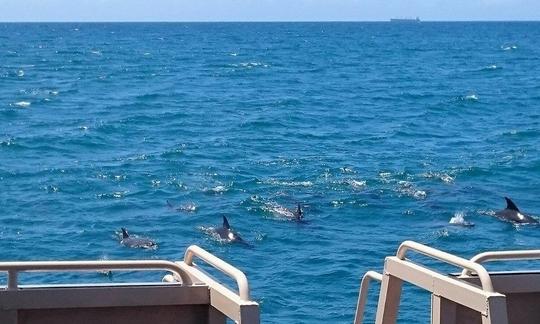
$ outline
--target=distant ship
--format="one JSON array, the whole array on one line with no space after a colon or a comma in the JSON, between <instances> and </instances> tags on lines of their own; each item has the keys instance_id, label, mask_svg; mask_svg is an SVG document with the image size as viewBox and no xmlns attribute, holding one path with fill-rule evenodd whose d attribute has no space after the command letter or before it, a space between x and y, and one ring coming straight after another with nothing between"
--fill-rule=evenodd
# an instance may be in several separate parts
<instances>
[{"instance_id":1,"label":"distant ship","mask_svg":"<svg viewBox=\"0 0 540 324\"><path fill-rule=\"evenodd\" d=\"M390 22L407 23L416 23L420 22L420 18L418 17L414 18L416 19L408 18L394 18L390 19Z\"/></svg>"}]
</instances>

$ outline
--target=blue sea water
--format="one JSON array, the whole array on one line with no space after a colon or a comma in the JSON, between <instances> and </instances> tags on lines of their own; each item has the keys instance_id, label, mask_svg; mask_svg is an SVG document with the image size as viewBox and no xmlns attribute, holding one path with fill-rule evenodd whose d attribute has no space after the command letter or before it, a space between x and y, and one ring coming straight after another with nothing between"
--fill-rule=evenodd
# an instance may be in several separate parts
<instances>
[{"instance_id":1,"label":"blue sea water","mask_svg":"<svg viewBox=\"0 0 540 324\"><path fill-rule=\"evenodd\" d=\"M511 225L493 218L493 212L505 206L503 196L510 196L526 212L540 217L540 23L500 23L246 23L0 24L0 260L151 259L181 259L186 246L197 244L244 270L250 280L253 297L261 304L262 323L352 323L360 277L369 269L381 270L385 256L394 254L401 241L414 240L466 257L487 250L539 248L540 227ZM405 287L400 315L401 323L426 322L429 318L429 296L411 287ZM223 214L253 247L220 243L206 233L209 227L220 225ZM160 247L152 252L121 247L116 232L121 228L157 240ZM300 224L283 219L283 208L294 208L297 202L304 204L306 223ZM473 228L455 227L448 223L457 214L476 224ZM488 265L492 270L535 266L529 263ZM367 319L373 319L376 290L372 290ZM194 211L177 211L167 206L167 199L176 206L196 207ZM42 282L65 280L63 276L33 277ZM84 280L109 281L96 275ZM441 271L457 270L436 264Z\"/></svg>"}]
</instances>

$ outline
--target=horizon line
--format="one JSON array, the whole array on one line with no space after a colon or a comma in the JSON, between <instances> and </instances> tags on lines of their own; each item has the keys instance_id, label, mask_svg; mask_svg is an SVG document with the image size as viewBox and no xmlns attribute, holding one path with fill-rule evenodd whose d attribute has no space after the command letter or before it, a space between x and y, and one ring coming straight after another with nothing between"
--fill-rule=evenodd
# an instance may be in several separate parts
<instances>
[{"instance_id":1,"label":"horizon line","mask_svg":"<svg viewBox=\"0 0 540 324\"><path fill-rule=\"evenodd\" d=\"M374 20L290 20L19 20L0 20L0 23L341 23L377 23L390 22L393 18L389 18L385 20L372 19ZM448 23L461 22L540 22L540 19L489 19L469 20L465 19L449 20L424 20L420 19L419 23L433 23L444 22Z\"/></svg>"}]
</instances>

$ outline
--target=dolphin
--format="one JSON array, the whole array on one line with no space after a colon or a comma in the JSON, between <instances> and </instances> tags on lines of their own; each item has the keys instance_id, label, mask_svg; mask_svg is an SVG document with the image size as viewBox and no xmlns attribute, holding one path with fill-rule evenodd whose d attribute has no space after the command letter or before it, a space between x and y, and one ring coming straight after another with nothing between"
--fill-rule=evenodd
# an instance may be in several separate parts
<instances>
[{"instance_id":1,"label":"dolphin","mask_svg":"<svg viewBox=\"0 0 540 324\"><path fill-rule=\"evenodd\" d=\"M158 247L157 246L156 242L148 238L132 237L129 234L125 228L121 228L122 232L122 240L119 242L123 245L127 247L136 248L151 249L155 249Z\"/></svg>"},{"instance_id":2,"label":"dolphin","mask_svg":"<svg viewBox=\"0 0 540 324\"><path fill-rule=\"evenodd\" d=\"M285 209L285 213L281 213L290 220L300 223L305 223L304 216L304 212L300 203L298 203L297 206L296 210L290 209Z\"/></svg>"},{"instance_id":3,"label":"dolphin","mask_svg":"<svg viewBox=\"0 0 540 324\"><path fill-rule=\"evenodd\" d=\"M223 223L222 227L215 229L215 234L219 235L220 239L224 240L228 242L235 242L242 243L246 244L246 243L237 233L232 230L226 217L224 215L223 218Z\"/></svg>"},{"instance_id":4,"label":"dolphin","mask_svg":"<svg viewBox=\"0 0 540 324\"><path fill-rule=\"evenodd\" d=\"M304 220L304 213L302 207L300 203L298 203L296 209L288 208L282 206L276 203L267 203L266 205L275 216L292 221L300 223L306 222Z\"/></svg>"},{"instance_id":5,"label":"dolphin","mask_svg":"<svg viewBox=\"0 0 540 324\"><path fill-rule=\"evenodd\" d=\"M539 224L538 220L528 215L522 213L513 201L509 197L504 197L506 201L507 205L505 209L495 212L495 216L502 220L522 224Z\"/></svg>"},{"instance_id":6,"label":"dolphin","mask_svg":"<svg viewBox=\"0 0 540 324\"><path fill-rule=\"evenodd\" d=\"M302 221L304 217L303 218L303 214L304 214L300 203L298 203L297 208L297 209L293 214L294 216L296 221Z\"/></svg>"}]
</instances>

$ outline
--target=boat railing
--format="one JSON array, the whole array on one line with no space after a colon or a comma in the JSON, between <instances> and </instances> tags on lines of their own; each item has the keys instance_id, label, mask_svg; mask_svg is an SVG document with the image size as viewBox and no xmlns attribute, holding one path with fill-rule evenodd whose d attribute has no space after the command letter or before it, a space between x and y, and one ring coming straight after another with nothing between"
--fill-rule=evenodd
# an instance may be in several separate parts
<instances>
[{"instance_id":1,"label":"boat railing","mask_svg":"<svg viewBox=\"0 0 540 324\"><path fill-rule=\"evenodd\" d=\"M478 264L491 261L497 261L520 260L535 260L540 259L540 250L526 250L522 251L519 250L515 251L491 251L478 254L472 257L470 261ZM471 275L471 271L468 269L464 269L460 275L465 276Z\"/></svg>"},{"instance_id":2,"label":"boat railing","mask_svg":"<svg viewBox=\"0 0 540 324\"><path fill-rule=\"evenodd\" d=\"M189 266L194 266L193 259L197 257L235 280L237 283L239 291L239 295L241 299L246 301L250 299L250 295L249 286L247 278L244 273L233 266L209 253L197 246L193 245L186 250L184 258L184 263Z\"/></svg>"},{"instance_id":3,"label":"boat railing","mask_svg":"<svg viewBox=\"0 0 540 324\"><path fill-rule=\"evenodd\" d=\"M410 250L438 260L464 269L464 271L474 271L478 276L481 282L483 290L490 292L494 291L493 285L489 274L483 266L473 261L465 259L437 249L412 241L405 241L399 246L396 256L401 260L405 260L406 253Z\"/></svg>"},{"instance_id":4,"label":"boat railing","mask_svg":"<svg viewBox=\"0 0 540 324\"><path fill-rule=\"evenodd\" d=\"M473 312L480 313L483 324L496 323L507 323L506 304L505 295L495 291L491 276L482 265L473 260L469 260L411 241L405 241L399 247L396 256L386 257L382 275L376 272L368 272L362 280L354 323L359 324L363 321L368 289L370 281L376 280L381 282L375 320L375 324L396 324L403 282L408 282L431 293L432 305L431 319L433 323L459 323L456 319L456 307L464 307ZM409 252L415 252L450 265L458 267L465 271L473 272L478 275L472 280L466 280L438 272L432 269L413 262L406 257ZM453 321L448 319L452 317L454 313Z\"/></svg>"},{"instance_id":5,"label":"boat railing","mask_svg":"<svg viewBox=\"0 0 540 324\"><path fill-rule=\"evenodd\" d=\"M199 247L193 245L186 250L183 261L173 262L163 260L79 261L46 261L0 262L0 272L7 273L7 284L5 289L0 289L0 323L19 324L17 318L37 314L51 318L62 318L71 314L93 318L97 321L109 321L101 317L109 313L102 313L99 309L109 309L110 315L119 312L126 312L125 318L129 318L129 312L137 312L138 307L149 307L159 311L150 311L146 316L176 316L177 312L191 312L191 321L199 323L208 315L208 323L224 324L228 318L239 324L256 324L260 323L259 305L250 299L249 283L243 272ZM164 283L150 282L120 284L116 283L105 284L49 285L45 284L35 285L21 285L19 275L25 272L70 272L72 271L165 271L170 272L162 279ZM238 286L238 293L225 286L200 268L194 261L196 257L235 280ZM201 313L201 306L208 307L207 314ZM64 323L64 320L54 320L53 323ZM3 318L10 318L7 322Z\"/></svg>"},{"instance_id":6,"label":"boat railing","mask_svg":"<svg viewBox=\"0 0 540 324\"><path fill-rule=\"evenodd\" d=\"M184 261L180 263L188 267L190 275L197 280L206 283L210 288L210 298L213 307L238 323L259 323L259 311L258 304L250 300L249 283L244 273L231 265L196 246L191 246L185 251ZM202 269L193 261L195 257L205 262L235 280L238 286L238 294L221 284ZM166 281L178 281L179 278L170 275L163 279Z\"/></svg>"},{"instance_id":7,"label":"boat railing","mask_svg":"<svg viewBox=\"0 0 540 324\"><path fill-rule=\"evenodd\" d=\"M100 261L34 261L12 262L0 262L0 272L7 272L8 276L7 285L7 290L14 290L18 289L18 275L22 272L43 272L88 271L94 271L105 270L109 271L116 270L144 270L149 271L154 270L167 270L179 276L184 284L191 284L192 280L188 274L186 268L176 263L162 260L134 260L114 261L102 260Z\"/></svg>"},{"instance_id":8,"label":"boat railing","mask_svg":"<svg viewBox=\"0 0 540 324\"><path fill-rule=\"evenodd\" d=\"M382 281L382 274L374 271L368 271L363 277L361 281L360 288L359 297L357 305L355 317L354 324L359 324L363 322L364 314L367 301L367 295L369 290L369 286L372 280L380 282Z\"/></svg>"}]
</instances>

